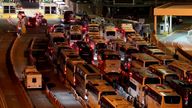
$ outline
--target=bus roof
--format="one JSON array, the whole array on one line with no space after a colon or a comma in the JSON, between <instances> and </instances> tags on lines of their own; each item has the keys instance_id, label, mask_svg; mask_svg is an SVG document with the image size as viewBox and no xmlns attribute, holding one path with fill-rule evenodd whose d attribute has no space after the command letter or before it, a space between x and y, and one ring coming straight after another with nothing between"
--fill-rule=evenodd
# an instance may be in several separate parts
<instances>
[{"instance_id":1,"label":"bus roof","mask_svg":"<svg viewBox=\"0 0 192 108\"><path fill-rule=\"evenodd\" d=\"M168 86L167 86L163 84L146 84L147 89L149 87L153 90L157 92L173 92L173 89Z\"/></svg>"},{"instance_id":2,"label":"bus roof","mask_svg":"<svg viewBox=\"0 0 192 108\"><path fill-rule=\"evenodd\" d=\"M139 77L147 77L154 78L158 77L158 78L160 77L154 74L149 70L145 68L141 68L137 69L138 68L133 68L131 69L134 73L132 74L135 75ZM138 74L137 75L137 73L138 73Z\"/></svg>"},{"instance_id":3,"label":"bus roof","mask_svg":"<svg viewBox=\"0 0 192 108\"><path fill-rule=\"evenodd\" d=\"M155 57L156 57L160 60L164 60L165 59L174 61L175 60L172 56L168 55L164 54L166 55L155 55Z\"/></svg>"},{"instance_id":4,"label":"bus roof","mask_svg":"<svg viewBox=\"0 0 192 108\"><path fill-rule=\"evenodd\" d=\"M133 49L138 49L130 43L122 43L122 47L126 49L130 49L128 48Z\"/></svg>"},{"instance_id":5,"label":"bus roof","mask_svg":"<svg viewBox=\"0 0 192 108\"><path fill-rule=\"evenodd\" d=\"M105 31L116 31L116 30L115 26L106 26L105 29Z\"/></svg>"},{"instance_id":6,"label":"bus roof","mask_svg":"<svg viewBox=\"0 0 192 108\"><path fill-rule=\"evenodd\" d=\"M106 52L105 50L103 54L108 55L119 55L118 52L111 50L113 51L106 50Z\"/></svg>"},{"instance_id":7,"label":"bus roof","mask_svg":"<svg viewBox=\"0 0 192 108\"><path fill-rule=\"evenodd\" d=\"M119 38L117 38L113 39L115 38L109 40L111 41L108 42L121 44L125 43L123 39Z\"/></svg>"},{"instance_id":8,"label":"bus roof","mask_svg":"<svg viewBox=\"0 0 192 108\"><path fill-rule=\"evenodd\" d=\"M86 71L82 71L86 73L83 74L100 74L100 70L91 64L85 64L87 63L83 64L78 64L78 67L82 69L83 70L88 70Z\"/></svg>"},{"instance_id":9,"label":"bus roof","mask_svg":"<svg viewBox=\"0 0 192 108\"><path fill-rule=\"evenodd\" d=\"M176 74L176 73L169 69L164 65L160 65L156 64L155 65L151 65L147 68L150 68L155 69L163 74Z\"/></svg>"},{"instance_id":10,"label":"bus roof","mask_svg":"<svg viewBox=\"0 0 192 108\"><path fill-rule=\"evenodd\" d=\"M64 38L64 34L63 36L64 33L61 33L51 32L49 36L52 38L56 38L61 37L59 38Z\"/></svg>"},{"instance_id":11,"label":"bus roof","mask_svg":"<svg viewBox=\"0 0 192 108\"><path fill-rule=\"evenodd\" d=\"M65 56L74 55L78 55L78 53L73 49L68 49L64 50L61 50L62 55Z\"/></svg>"},{"instance_id":12,"label":"bus roof","mask_svg":"<svg viewBox=\"0 0 192 108\"><path fill-rule=\"evenodd\" d=\"M183 61L176 60L174 61L169 64L168 65L168 66L171 65L175 67L177 67L183 70L192 71L192 65L188 63Z\"/></svg>"},{"instance_id":13,"label":"bus roof","mask_svg":"<svg viewBox=\"0 0 192 108\"><path fill-rule=\"evenodd\" d=\"M94 85L109 85L109 84L106 80L96 79L92 79L94 80L89 80L89 84L90 83Z\"/></svg>"},{"instance_id":14,"label":"bus roof","mask_svg":"<svg viewBox=\"0 0 192 108\"><path fill-rule=\"evenodd\" d=\"M125 99L124 98L124 97L117 95L109 95L101 97L103 98L109 102L116 108L131 108L134 106L132 104Z\"/></svg>"},{"instance_id":15,"label":"bus roof","mask_svg":"<svg viewBox=\"0 0 192 108\"><path fill-rule=\"evenodd\" d=\"M102 36L101 38L94 38L91 40L95 43L105 43L106 42L104 38L103 40Z\"/></svg>"},{"instance_id":16,"label":"bus roof","mask_svg":"<svg viewBox=\"0 0 192 108\"><path fill-rule=\"evenodd\" d=\"M99 27L99 24L95 23L92 23L88 24L88 28L89 27L95 26L94 27L96 26Z\"/></svg>"},{"instance_id":17,"label":"bus roof","mask_svg":"<svg viewBox=\"0 0 192 108\"><path fill-rule=\"evenodd\" d=\"M134 53L130 55L134 57L137 59L148 61L155 61L159 62L159 60L145 53Z\"/></svg>"},{"instance_id":18,"label":"bus roof","mask_svg":"<svg viewBox=\"0 0 192 108\"><path fill-rule=\"evenodd\" d=\"M76 64L74 65L79 64L84 64L85 62L80 56L76 58L70 58L66 61L72 64Z\"/></svg>"},{"instance_id":19,"label":"bus roof","mask_svg":"<svg viewBox=\"0 0 192 108\"><path fill-rule=\"evenodd\" d=\"M99 86L95 86L96 90L100 92L106 92L104 91L109 92L116 92L114 88L110 85L97 85Z\"/></svg>"},{"instance_id":20,"label":"bus roof","mask_svg":"<svg viewBox=\"0 0 192 108\"><path fill-rule=\"evenodd\" d=\"M190 88L192 91L192 84L190 82L181 80L176 80L174 79L171 81L178 85L182 87L183 88Z\"/></svg>"},{"instance_id":21,"label":"bus roof","mask_svg":"<svg viewBox=\"0 0 192 108\"><path fill-rule=\"evenodd\" d=\"M164 51L160 50L162 49L155 48L153 49L148 49L150 52L155 53L160 53L165 54Z\"/></svg>"}]
</instances>

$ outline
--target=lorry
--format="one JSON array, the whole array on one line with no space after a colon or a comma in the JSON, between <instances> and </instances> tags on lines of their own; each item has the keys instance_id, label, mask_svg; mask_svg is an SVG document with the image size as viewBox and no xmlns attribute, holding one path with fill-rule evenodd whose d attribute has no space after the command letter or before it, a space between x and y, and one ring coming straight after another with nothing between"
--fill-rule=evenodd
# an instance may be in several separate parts
<instances>
[{"instance_id":1,"label":"lorry","mask_svg":"<svg viewBox=\"0 0 192 108\"><path fill-rule=\"evenodd\" d=\"M26 66L24 70L24 74L23 72L24 76L24 86L28 89L38 89L42 88L42 75L36 68L36 66L32 65L34 66Z\"/></svg>"}]
</instances>

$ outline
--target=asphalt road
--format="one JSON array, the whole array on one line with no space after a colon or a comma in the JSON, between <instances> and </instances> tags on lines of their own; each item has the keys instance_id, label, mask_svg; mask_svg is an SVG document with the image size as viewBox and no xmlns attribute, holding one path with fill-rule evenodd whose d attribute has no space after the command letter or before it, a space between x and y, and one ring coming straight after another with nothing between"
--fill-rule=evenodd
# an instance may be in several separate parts
<instances>
[{"instance_id":1,"label":"asphalt road","mask_svg":"<svg viewBox=\"0 0 192 108\"><path fill-rule=\"evenodd\" d=\"M27 99L27 98L23 92L23 91L20 86L19 82L15 79L13 74L9 71L8 72L8 68L12 68L10 67L7 68L7 62L6 58L7 50L9 46L15 38L16 37L14 33L7 33L7 29L14 30L14 26L10 26L6 21L7 20L0 20L0 54L0 80L1 96L1 100L3 99L4 101L0 101L4 103L0 103L1 108L31 108L30 105L30 104Z\"/></svg>"}]
</instances>

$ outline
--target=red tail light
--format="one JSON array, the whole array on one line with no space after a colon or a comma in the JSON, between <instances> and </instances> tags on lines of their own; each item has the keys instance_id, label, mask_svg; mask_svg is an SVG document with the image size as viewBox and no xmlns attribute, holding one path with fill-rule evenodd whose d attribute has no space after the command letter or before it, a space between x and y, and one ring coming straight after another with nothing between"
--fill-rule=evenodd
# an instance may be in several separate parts
<instances>
[{"instance_id":1,"label":"red tail light","mask_svg":"<svg viewBox=\"0 0 192 108\"><path fill-rule=\"evenodd\" d=\"M188 101L188 97L185 97L184 100L187 101Z\"/></svg>"},{"instance_id":2,"label":"red tail light","mask_svg":"<svg viewBox=\"0 0 192 108\"><path fill-rule=\"evenodd\" d=\"M119 28L115 27L115 30L118 31L118 29Z\"/></svg>"},{"instance_id":3,"label":"red tail light","mask_svg":"<svg viewBox=\"0 0 192 108\"><path fill-rule=\"evenodd\" d=\"M74 76L73 81L74 85L76 85L76 78Z\"/></svg>"},{"instance_id":4,"label":"red tail light","mask_svg":"<svg viewBox=\"0 0 192 108\"><path fill-rule=\"evenodd\" d=\"M129 76L132 77L132 72L131 73L130 71Z\"/></svg>"},{"instance_id":5,"label":"red tail light","mask_svg":"<svg viewBox=\"0 0 192 108\"><path fill-rule=\"evenodd\" d=\"M66 67L65 66L64 71L65 76L67 71Z\"/></svg>"},{"instance_id":6,"label":"red tail light","mask_svg":"<svg viewBox=\"0 0 192 108\"><path fill-rule=\"evenodd\" d=\"M130 63L127 63L127 66L130 70L131 64Z\"/></svg>"},{"instance_id":7,"label":"red tail light","mask_svg":"<svg viewBox=\"0 0 192 108\"><path fill-rule=\"evenodd\" d=\"M79 50L82 51L81 47Z\"/></svg>"},{"instance_id":8,"label":"red tail light","mask_svg":"<svg viewBox=\"0 0 192 108\"><path fill-rule=\"evenodd\" d=\"M86 31L88 29L85 27L83 27L82 30Z\"/></svg>"},{"instance_id":9,"label":"red tail light","mask_svg":"<svg viewBox=\"0 0 192 108\"><path fill-rule=\"evenodd\" d=\"M192 81L189 77L188 80L188 82L191 82Z\"/></svg>"}]
</instances>

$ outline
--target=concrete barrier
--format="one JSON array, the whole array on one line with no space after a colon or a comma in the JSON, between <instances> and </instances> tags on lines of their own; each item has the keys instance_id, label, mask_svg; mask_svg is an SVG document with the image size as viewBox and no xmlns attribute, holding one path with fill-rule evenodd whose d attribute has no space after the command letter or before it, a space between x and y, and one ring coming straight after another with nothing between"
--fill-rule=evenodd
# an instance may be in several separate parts
<instances>
[{"instance_id":1,"label":"concrete barrier","mask_svg":"<svg viewBox=\"0 0 192 108\"><path fill-rule=\"evenodd\" d=\"M46 85L46 91L45 89L46 93L46 94L50 101L58 108L65 108L59 101L55 96L48 88Z\"/></svg>"},{"instance_id":2,"label":"concrete barrier","mask_svg":"<svg viewBox=\"0 0 192 108\"><path fill-rule=\"evenodd\" d=\"M25 89L22 84L16 72L14 71L16 70L13 63L13 50L15 47L17 43L19 38L17 38L13 41L12 46L10 49L10 58L9 56L10 60L10 65L9 63L10 67L8 68L11 68L14 74L14 78L21 89L22 91L23 97L25 97L28 103L28 108L34 108L34 107L31 100L30 99L28 95L25 90Z\"/></svg>"}]
</instances>

